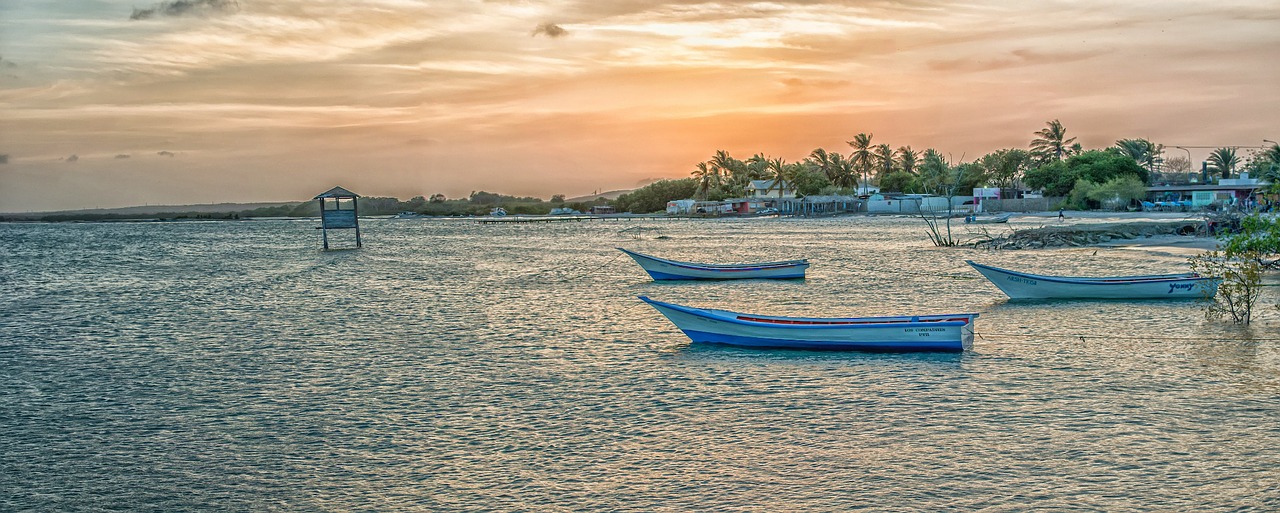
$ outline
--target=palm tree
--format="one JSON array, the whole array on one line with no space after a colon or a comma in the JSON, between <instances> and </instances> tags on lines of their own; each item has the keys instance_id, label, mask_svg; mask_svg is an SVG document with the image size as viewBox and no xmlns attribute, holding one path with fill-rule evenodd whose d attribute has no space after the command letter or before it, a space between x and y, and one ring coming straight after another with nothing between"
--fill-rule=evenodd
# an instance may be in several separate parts
<instances>
[{"instance_id":1,"label":"palm tree","mask_svg":"<svg viewBox=\"0 0 1280 513\"><path fill-rule=\"evenodd\" d=\"M882 179L894 170L896 154L889 144L879 144L874 149L874 156L877 166L877 180Z\"/></svg>"},{"instance_id":2,"label":"palm tree","mask_svg":"<svg viewBox=\"0 0 1280 513\"><path fill-rule=\"evenodd\" d=\"M728 184L728 189L732 190L734 194L745 192L746 188L750 179L746 174L746 164L732 157L725 150L718 150L709 162L709 164L716 172L722 185Z\"/></svg>"},{"instance_id":3,"label":"palm tree","mask_svg":"<svg viewBox=\"0 0 1280 513\"><path fill-rule=\"evenodd\" d=\"M776 187L779 191L779 195L782 196L787 186L793 179L793 166L787 165L781 157L776 159L767 159L767 168L771 175L773 183L767 191L772 190Z\"/></svg>"},{"instance_id":4,"label":"palm tree","mask_svg":"<svg viewBox=\"0 0 1280 513\"><path fill-rule=\"evenodd\" d=\"M1123 139L1116 142L1116 147L1123 154L1132 158L1135 162L1144 167L1151 173L1155 173L1159 165L1163 163L1163 145L1156 145L1145 139Z\"/></svg>"},{"instance_id":5,"label":"palm tree","mask_svg":"<svg viewBox=\"0 0 1280 513\"><path fill-rule=\"evenodd\" d=\"M1236 154L1235 148L1227 147L1214 149L1208 156L1209 169L1220 175L1220 179L1229 179L1236 166L1240 163L1240 159Z\"/></svg>"},{"instance_id":6,"label":"palm tree","mask_svg":"<svg viewBox=\"0 0 1280 513\"><path fill-rule=\"evenodd\" d=\"M740 172L744 166L742 162L732 157L724 150L717 150L713 157L709 162L711 166L719 172L723 176L731 176Z\"/></svg>"},{"instance_id":7,"label":"palm tree","mask_svg":"<svg viewBox=\"0 0 1280 513\"><path fill-rule=\"evenodd\" d=\"M873 134L860 133L852 140L847 142L853 149L850 159L855 169L862 177L862 182L865 186L869 172L874 164L874 158L871 148L871 141Z\"/></svg>"},{"instance_id":8,"label":"palm tree","mask_svg":"<svg viewBox=\"0 0 1280 513\"><path fill-rule=\"evenodd\" d=\"M950 181L951 170L945 159L937 150L930 148L924 152L919 168L922 184L925 188L925 192L936 194L940 194L944 191L946 186Z\"/></svg>"},{"instance_id":9,"label":"palm tree","mask_svg":"<svg viewBox=\"0 0 1280 513\"><path fill-rule=\"evenodd\" d=\"M1072 153L1075 148L1071 145L1076 141L1074 137L1067 139L1065 135L1066 131L1060 121L1056 119L1047 123L1047 128L1034 132L1037 138L1032 140L1030 147L1032 152L1044 160L1061 160Z\"/></svg>"},{"instance_id":10,"label":"palm tree","mask_svg":"<svg viewBox=\"0 0 1280 513\"><path fill-rule=\"evenodd\" d=\"M769 174L769 159L763 155L758 153L746 160L746 173L749 180L755 180L766 179Z\"/></svg>"},{"instance_id":11,"label":"palm tree","mask_svg":"<svg viewBox=\"0 0 1280 513\"><path fill-rule=\"evenodd\" d=\"M1274 144L1270 147L1265 149L1259 156L1260 178L1273 184L1273 191L1280 191L1280 144Z\"/></svg>"},{"instance_id":12,"label":"palm tree","mask_svg":"<svg viewBox=\"0 0 1280 513\"><path fill-rule=\"evenodd\" d=\"M710 168L707 162L700 162L695 166L695 170L690 173L696 179L697 185L695 192L699 197L705 199L707 193L710 189L713 183L718 182L718 174Z\"/></svg>"},{"instance_id":13,"label":"palm tree","mask_svg":"<svg viewBox=\"0 0 1280 513\"><path fill-rule=\"evenodd\" d=\"M1270 147L1265 149L1262 153L1262 157L1266 159L1271 163L1276 164L1280 164L1280 144L1273 143Z\"/></svg>"},{"instance_id":14,"label":"palm tree","mask_svg":"<svg viewBox=\"0 0 1280 513\"><path fill-rule=\"evenodd\" d=\"M817 148L810 153L806 160L809 162L830 181L834 183L834 169L832 165L831 155L824 148Z\"/></svg>"},{"instance_id":15,"label":"palm tree","mask_svg":"<svg viewBox=\"0 0 1280 513\"><path fill-rule=\"evenodd\" d=\"M915 169L919 161L919 153L915 151L908 145L899 148L897 151L899 160L898 163L899 167L904 171L913 175L917 175L916 169Z\"/></svg>"},{"instance_id":16,"label":"palm tree","mask_svg":"<svg viewBox=\"0 0 1280 513\"><path fill-rule=\"evenodd\" d=\"M856 188L857 182L857 174L852 160L839 153L830 153L830 159L833 177L831 179L832 184L838 188L843 189L852 189Z\"/></svg>"}]
</instances>

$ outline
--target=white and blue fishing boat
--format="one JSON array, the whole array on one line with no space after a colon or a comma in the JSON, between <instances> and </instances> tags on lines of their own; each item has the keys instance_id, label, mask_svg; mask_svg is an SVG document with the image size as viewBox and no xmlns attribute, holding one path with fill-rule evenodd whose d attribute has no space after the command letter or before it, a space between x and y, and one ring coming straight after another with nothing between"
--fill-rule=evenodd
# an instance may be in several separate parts
<instances>
[{"instance_id":1,"label":"white and blue fishing boat","mask_svg":"<svg viewBox=\"0 0 1280 513\"><path fill-rule=\"evenodd\" d=\"M734 279L803 279L809 264L807 260L793 260L773 262L732 264L710 264L686 262L665 259L639 253L622 248L616 248L632 257L654 280L711 280Z\"/></svg>"},{"instance_id":2,"label":"white and blue fishing boat","mask_svg":"<svg viewBox=\"0 0 1280 513\"><path fill-rule=\"evenodd\" d=\"M641 295L642 300L654 307L696 343L718 344L751 348L891 352L921 352L925 351L958 352L971 349L974 335L974 322L978 313L886 317L824 318L789 317L747 314L722 310L696 308L657 301Z\"/></svg>"},{"instance_id":3,"label":"white and blue fishing boat","mask_svg":"<svg viewBox=\"0 0 1280 513\"><path fill-rule=\"evenodd\" d=\"M1207 298L1215 296L1221 278L1206 277L1195 273L1101 277L1072 277L1039 275L998 268L966 260L966 262L1012 299L1176 299Z\"/></svg>"},{"instance_id":4,"label":"white and blue fishing boat","mask_svg":"<svg viewBox=\"0 0 1280 513\"><path fill-rule=\"evenodd\" d=\"M974 214L970 214L964 218L964 223L969 224L986 224L1007 223L1013 214L1008 213L989 216L981 216Z\"/></svg>"}]
</instances>

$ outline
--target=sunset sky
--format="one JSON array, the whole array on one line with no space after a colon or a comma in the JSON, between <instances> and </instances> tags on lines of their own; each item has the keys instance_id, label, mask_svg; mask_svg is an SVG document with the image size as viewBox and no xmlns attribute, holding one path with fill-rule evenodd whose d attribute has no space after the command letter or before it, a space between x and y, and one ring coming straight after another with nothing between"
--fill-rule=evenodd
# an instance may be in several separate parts
<instances>
[{"instance_id":1,"label":"sunset sky","mask_svg":"<svg viewBox=\"0 0 1280 513\"><path fill-rule=\"evenodd\" d=\"M169 204L305 200L338 184L367 196L466 196L474 190L543 197L633 188L656 178L682 178L719 149L743 159L757 152L795 162L817 147L848 154L852 136L867 131L876 143L937 149L959 162L1002 148L1024 148L1048 120L1058 119L1087 149L1108 146L1122 138L1144 138L1166 145L1169 157L1187 154L1169 146L1262 146L1262 139L1280 140L1280 0L1260 1L821 1L670 3L642 1L192 0L150 3L146 0L0 0L0 156L0 212ZM1190 149L1196 168L1209 150Z\"/></svg>"}]
</instances>

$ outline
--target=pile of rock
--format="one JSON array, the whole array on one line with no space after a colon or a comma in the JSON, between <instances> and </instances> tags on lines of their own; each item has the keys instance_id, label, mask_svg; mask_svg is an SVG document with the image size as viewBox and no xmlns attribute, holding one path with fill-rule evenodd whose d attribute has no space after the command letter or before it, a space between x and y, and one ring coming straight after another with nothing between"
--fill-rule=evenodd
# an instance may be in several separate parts
<instances>
[{"instance_id":1,"label":"pile of rock","mask_svg":"<svg viewBox=\"0 0 1280 513\"><path fill-rule=\"evenodd\" d=\"M1173 222L1144 222L1063 226L1050 226L1033 229L1016 230L1006 235L986 237L973 243L974 247L989 249L1031 249L1051 247L1077 247L1105 243L1117 240L1150 237L1160 235L1203 236L1206 232L1206 223L1202 221L1192 221L1184 220Z\"/></svg>"}]
</instances>

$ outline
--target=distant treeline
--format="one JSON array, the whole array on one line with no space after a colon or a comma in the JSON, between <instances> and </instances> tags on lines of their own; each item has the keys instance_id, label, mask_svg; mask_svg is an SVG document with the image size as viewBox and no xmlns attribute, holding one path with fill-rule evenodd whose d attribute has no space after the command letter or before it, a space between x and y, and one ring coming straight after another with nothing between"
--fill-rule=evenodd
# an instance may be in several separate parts
<instances>
[{"instance_id":1,"label":"distant treeline","mask_svg":"<svg viewBox=\"0 0 1280 513\"><path fill-rule=\"evenodd\" d=\"M600 199L588 202L566 202L563 195L555 195L549 201L538 198L509 196L477 190L465 199L447 199L441 193L428 198L419 195L405 202L393 197L360 197L358 203L360 216L392 215L405 212L434 216L476 216L487 215L495 208L501 207L510 214L542 215L550 213L552 209L565 208L586 212L593 206L611 204L608 200ZM317 201L304 201L299 203L228 212L98 213L80 213L16 214L0 215L0 221L9 222L31 221L46 222L166 220L235 220L253 218L292 217L319 217L319 207Z\"/></svg>"}]
</instances>

